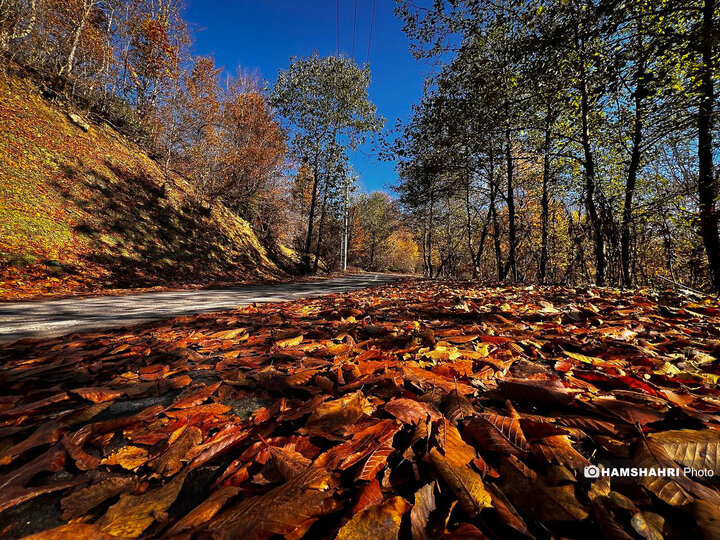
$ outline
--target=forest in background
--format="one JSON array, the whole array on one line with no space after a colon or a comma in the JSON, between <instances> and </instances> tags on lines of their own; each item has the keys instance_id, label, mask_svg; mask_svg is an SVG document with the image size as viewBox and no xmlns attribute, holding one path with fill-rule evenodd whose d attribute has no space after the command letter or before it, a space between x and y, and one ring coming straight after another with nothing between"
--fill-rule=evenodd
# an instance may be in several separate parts
<instances>
[{"instance_id":1,"label":"forest in background","mask_svg":"<svg viewBox=\"0 0 720 540\"><path fill-rule=\"evenodd\" d=\"M293 247L305 273L354 267L376 270L421 271L428 277L473 278L488 282L548 283L647 286L670 281L705 290L720 290L720 240L718 228L715 118L719 11L715 0L650 1L638 0L457 0L421 5L400 1L395 7L416 57L434 68L410 120L385 130L380 145L384 158L396 160L399 178L393 194L359 192L349 152L382 131L385 123L368 96L370 68L342 55L292 58L272 86L240 69L233 73L216 65L212 57L192 56L193 30L183 19L179 0L4 0L0 5L0 48L11 65L20 65L35 76L49 97L69 99L93 117L105 121L140 143L168 171L180 173L194 185L200 199L221 201L249 223L265 242Z\"/></svg>"},{"instance_id":2,"label":"forest in background","mask_svg":"<svg viewBox=\"0 0 720 540\"><path fill-rule=\"evenodd\" d=\"M257 75L238 69L235 73L217 65L211 56L193 56L193 29L183 18L183 3L177 0L3 0L0 4L0 51L7 67L36 81L47 98L67 102L89 118L110 125L143 147L168 173L179 173L191 183L201 201L222 203L251 225L260 239L269 245L293 247L304 272L330 271L349 266L373 270L415 271L419 250L410 233L401 223L396 202L384 192L360 193L347 153L384 125L367 95L370 70L343 56L292 58L273 89Z\"/></svg>"},{"instance_id":3,"label":"forest in background","mask_svg":"<svg viewBox=\"0 0 720 540\"><path fill-rule=\"evenodd\" d=\"M437 72L427 80L425 94L392 150L400 159L399 199L418 233L426 276L470 275L488 280L551 283L594 282L599 285L646 286L667 279L695 287L720 290L720 240L718 236L718 209L716 95L719 6L714 0L453 0L423 4L401 1L396 11L403 20L416 57L433 61Z\"/></svg>"}]
</instances>

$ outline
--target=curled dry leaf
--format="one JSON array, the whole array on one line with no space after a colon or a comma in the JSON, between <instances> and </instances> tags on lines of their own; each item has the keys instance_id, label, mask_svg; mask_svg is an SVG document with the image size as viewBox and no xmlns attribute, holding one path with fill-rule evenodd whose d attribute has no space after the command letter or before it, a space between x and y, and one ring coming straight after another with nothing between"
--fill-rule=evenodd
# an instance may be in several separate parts
<instances>
[{"instance_id":1,"label":"curled dry leaf","mask_svg":"<svg viewBox=\"0 0 720 540\"><path fill-rule=\"evenodd\" d=\"M147 462L148 458L148 452L145 448L129 445L118 449L106 457L102 459L101 464L111 466L116 465L129 470L133 470L141 466Z\"/></svg>"},{"instance_id":2,"label":"curled dry leaf","mask_svg":"<svg viewBox=\"0 0 720 540\"><path fill-rule=\"evenodd\" d=\"M123 493L133 491L137 485L137 478L128 476L111 476L94 483L91 485L73 492L61 500L61 506L63 511L62 518L68 520L88 514L93 509L105 501Z\"/></svg>"},{"instance_id":3,"label":"curled dry leaf","mask_svg":"<svg viewBox=\"0 0 720 540\"><path fill-rule=\"evenodd\" d=\"M155 521L156 517L167 511L176 499L182 487L185 480L186 473L181 473L164 486L150 490L141 495L122 494L119 501L108 509L106 514L96 523L104 532L111 535L132 538L137 538Z\"/></svg>"},{"instance_id":4,"label":"curled dry leaf","mask_svg":"<svg viewBox=\"0 0 720 540\"><path fill-rule=\"evenodd\" d=\"M528 454L531 449L524 436L519 419L500 415L490 412L485 412L471 419L466 425L466 429L469 435L479 444L481 448L503 454L511 454L521 456Z\"/></svg>"},{"instance_id":5,"label":"curled dry leaf","mask_svg":"<svg viewBox=\"0 0 720 540\"><path fill-rule=\"evenodd\" d=\"M394 448L389 445L381 445L371 453L360 470L357 479L366 481L374 479L381 470L385 468L389 456L394 452Z\"/></svg>"},{"instance_id":6,"label":"curled dry leaf","mask_svg":"<svg viewBox=\"0 0 720 540\"><path fill-rule=\"evenodd\" d=\"M542 439L537 442L531 444L532 451L537 456L543 459L549 463L559 464L580 472L591 463L573 447L569 438L567 435L554 435Z\"/></svg>"},{"instance_id":7,"label":"curled dry leaf","mask_svg":"<svg viewBox=\"0 0 720 540\"><path fill-rule=\"evenodd\" d=\"M457 497L464 509L470 517L474 517L484 509L492 506L490 494L486 491L481 476L467 467L448 460L435 449L431 449L430 456L433 463L442 477Z\"/></svg>"},{"instance_id":8,"label":"curled dry leaf","mask_svg":"<svg viewBox=\"0 0 720 540\"><path fill-rule=\"evenodd\" d=\"M170 446L166 451L150 462L150 466L159 473L165 476L172 476L181 469L182 461L187 459L189 452L200 444L202 440L202 432L198 427L192 426L188 426Z\"/></svg>"},{"instance_id":9,"label":"curled dry leaf","mask_svg":"<svg viewBox=\"0 0 720 540\"><path fill-rule=\"evenodd\" d=\"M352 509L352 515L356 514L362 510L383 500L383 494L379 483L377 479L373 479L364 487L360 489L359 495L357 501Z\"/></svg>"},{"instance_id":10,"label":"curled dry leaf","mask_svg":"<svg viewBox=\"0 0 720 540\"><path fill-rule=\"evenodd\" d=\"M415 493L413 507L411 511L411 532L413 540L431 540L432 536L427 529L431 513L436 509L436 505L434 491L434 482L424 486Z\"/></svg>"},{"instance_id":11,"label":"curled dry leaf","mask_svg":"<svg viewBox=\"0 0 720 540\"><path fill-rule=\"evenodd\" d=\"M411 506L404 498L398 496L382 503L370 506L355 515L338 531L337 540L365 540L371 538L377 540L397 540L403 516Z\"/></svg>"},{"instance_id":12,"label":"curled dry leaf","mask_svg":"<svg viewBox=\"0 0 720 540\"><path fill-rule=\"evenodd\" d=\"M372 405L365 397L361 391L358 391L338 399L324 402L317 406L308 419L307 425L312 431L320 433L324 431L331 431L351 425L358 421L364 415L371 415L374 409Z\"/></svg>"},{"instance_id":13,"label":"curled dry leaf","mask_svg":"<svg viewBox=\"0 0 720 540\"><path fill-rule=\"evenodd\" d=\"M179 534L196 528L210 521L226 504L228 500L236 496L240 491L239 487L229 486L220 488L211 494L210 497L201 503L169 529L167 534L171 536Z\"/></svg>"},{"instance_id":14,"label":"curled dry leaf","mask_svg":"<svg viewBox=\"0 0 720 540\"><path fill-rule=\"evenodd\" d=\"M416 424L428 418L435 420L441 419L440 413L430 404L407 398L401 398L388 401L384 406L384 410L402 422L408 424Z\"/></svg>"}]
</instances>

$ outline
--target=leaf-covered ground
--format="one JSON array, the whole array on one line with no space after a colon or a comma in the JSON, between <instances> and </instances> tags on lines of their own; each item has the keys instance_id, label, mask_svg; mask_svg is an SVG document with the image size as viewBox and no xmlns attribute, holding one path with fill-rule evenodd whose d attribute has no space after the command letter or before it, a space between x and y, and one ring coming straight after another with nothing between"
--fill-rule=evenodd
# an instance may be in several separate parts
<instances>
[{"instance_id":1,"label":"leaf-covered ground","mask_svg":"<svg viewBox=\"0 0 720 540\"><path fill-rule=\"evenodd\" d=\"M164 288L267 281L288 277L273 261L282 260L290 266L293 253L282 249L271 255L247 223L221 204L202 204L192 186L175 174L168 175L147 154L108 125L93 123L86 133L71 122L64 107L45 99L30 81L5 72L0 73L0 301L91 293L113 289Z\"/></svg>"},{"instance_id":2,"label":"leaf-covered ground","mask_svg":"<svg viewBox=\"0 0 720 540\"><path fill-rule=\"evenodd\" d=\"M301 538L414 538L675 538L720 536L720 496L715 477L584 478L583 469L590 464L683 467L720 472L720 368L720 311L716 303L696 303L674 294L562 288L476 288L470 284L411 282L316 299L175 320L123 331L4 346L0 351L0 536L44 538Z\"/></svg>"}]
</instances>

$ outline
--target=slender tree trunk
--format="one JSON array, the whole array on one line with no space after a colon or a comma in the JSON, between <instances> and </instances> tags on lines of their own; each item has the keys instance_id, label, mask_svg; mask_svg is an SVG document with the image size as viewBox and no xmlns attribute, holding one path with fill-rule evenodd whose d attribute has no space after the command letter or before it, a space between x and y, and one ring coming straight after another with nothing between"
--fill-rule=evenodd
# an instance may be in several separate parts
<instances>
[{"instance_id":1,"label":"slender tree trunk","mask_svg":"<svg viewBox=\"0 0 720 540\"><path fill-rule=\"evenodd\" d=\"M484 252L484 248L489 230L490 223L491 217L491 213L490 209L488 209L481 233L476 252L475 257L476 264L478 268L478 278L479 276L480 262Z\"/></svg>"},{"instance_id":2,"label":"slender tree trunk","mask_svg":"<svg viewBox=\"0 0 720 540\"><path fill-rule=\"evenodd\" d=\"M313 262L313 274L317 273L319 266L319 261L321 250L323 237L324 227L326 216L328 192L328 183L326 182L323 192L323 198L320 221L318 229L318 237L315 252L315 258Z\"/></svg>"},{"instance_id":3,"label":"slender tree trunk","mask_svg":"<svg viewBox=\"0 0 720 540\"><path fill-rule=\"evenodd\" d=\"M479 262L475 255L475 250L472 237L473 230L472 223L472 215L471 211L472 209L470 201L470 180L471 176L469 172L466 173L465 192L466 227L467 231L467 243L470 256L473 267L472 279L477 279L479 275Z\"/></svg>"},{"instance_id":4,"label":"slender tree trunk","mask_svg":"<svg viewBox=\"0 0 720 540\"><path fill-rule=\"evenodd\" d=\"M625 192L621 229L621 261L623 286L632 287L631 262L631 230L633 206L633 199L636 187L637 175L640 163L642 151L641 147L642 141L643 120L642 103L644 92L644 63L640 64L635 90L634 104L635 110L632 146Z\"/></svg>"},{"instance_id":5,"label":"slender tree trunk","mask_svg":"<svg viewBox=\"0 0 720 540\"><path fill-rule=\"evenodd\" d=\"M514 194L514 185L513 181L514 173L514 165L511 142L510 130L506 130L505 134L507 181L508 232L509 248L508 259L503 274L503 280L509 271L511 272L511 278L513 282L518 282L518 276L516 258L516 216Z\"/></svg>"},{"instance_id":6,"label":"slender tree trunk","mask_svg":"<svg viewBox=\"0 0 720 540\"><path fill-rule=\"evenodd\" d=\"M489 210L493 226L493 240L497 271L497 277L498 281L502 281L503 277L503 264L500 237L499 223L498 218L496 205L497 189L495 182L495 168L493 144L490 144L489 153L489 165L488 176L490 192Z\"/></svg>"},{"instance_id":7,"label":"slender tree trunk","mask_svg":"<svg viewBox=\"0 0 720 540\"><path fill-rule=\"evenodd\" d=\"M550 172L551 120L551 107L549 103L546 114L545 126L543 156L542 186L541 205L541 252L539 266L539 280L540 284L545 284L547 273L548 251L549 199L548 189Z\"/></svg>"},{"instance_id":8,"label":"slender tree trunk","mask_svg":"<svg viewBox=\"0 0 720 540\"><path fill-rule=\"evenodd\" d=\"M673 265L674 251L672 241L672 236L668 226L667 219L664 215L663 218L663 228L664 246L666 258L666 267L671 278L676 281L675 273Z\"/></svg>"},{"instance_id":9,"label":"slender tree trunk","mask_svg":"<svg viewBox=\"0 0 720 540\"><path fill-rule=\"evenodd\" d=\"M428 266L427 247L427 220L423 220L423 236L422 240L423 258L423 275L427 277L430 275Z\"/></svg>"},{"instance_id":10,"label":"slender tree trunk","mask_svg":"<svg viewBox=\"0 0 720 540\"><path fill-rule=\"evenodd\" d=\"M430 195L430 201L428 221L428 239L427 262L428 274L431 279L433 275L432 254L432 239L433 235L432 233L433 229L434 213L434 190L431 190Z\"/></svg>"},{"instance_id":11,"label":"slender tree trunk","mask_svg":"<svg viewBox=\"0 0 720 540\"><path fill-rule=\"evenodd\" d=\"M581 105L581 127L582 131L581 138L584 156L584 163L586 198L585 203L593 232L596 269L595 278L596 285L605 286L606 260L602 221L598 213L595 201L596 182L594 158L591 146L589 128L589 100L587 87L586 72L583 58L580 58L580 83Z\"/></svg>"},{"instance_id":12,"label":"slender tree trunk","mask_svg":"<svg viewBox=\"0 0 720 540\"><path fill-rule=\"evenodd\" d=\"M95 2L94 0L84 0L83 5L84 8L80 19L74 31L69 52L65 62L61 67L58 74L58 78L63 81L69 76L74 66L74 62L78 46L79 46L81 36Z\"/></svg>"},{"instance_id":13,"label":"slender tree trunk","mask_svg":"<svg viewBox=\"0 0 720 540\"><path fill-rule=\"evenodd\" d=\"M318 187L319 183L319 150L315 151L313 170L313 182L311 199L308 214L308 223L307 232L304 250L304 263L305 271L309 273L311 266L310 255L314 224L315 212L316 211Z\"/></svg>"},{"instance_id":14,"label":"slender tree trunk","mask_svg":"<svg viewBox=\"0 0 720 540\"><path fill-rule=\"evenodd\" d=\"M714 64L713 53L715 0L705 0L703 7L703 18L701 30L700 49L702 55L700 89L701 94L698 115L698 191L700 215L700 228L707 257L712 284L715 291L720 292L720 237L718 233L718 217L715 211L716 198L718 194L718 182L715 178L713 160L713 139L712 141L714 102Z\"/></svg>"},{"instance_id":15,"label":"slender tree trunk","mask_svg":"<svg viewBox=\"0 0 720 540\"><path fill-rule=\"evenodd\" d=\"M490 211L492 215L493 226L494 246L497 269L498 282L503 280L503 264L500 237L499 225L496 206L496 189L494 183L491 183L490 188Z\"/></svg>"}]
</instances>

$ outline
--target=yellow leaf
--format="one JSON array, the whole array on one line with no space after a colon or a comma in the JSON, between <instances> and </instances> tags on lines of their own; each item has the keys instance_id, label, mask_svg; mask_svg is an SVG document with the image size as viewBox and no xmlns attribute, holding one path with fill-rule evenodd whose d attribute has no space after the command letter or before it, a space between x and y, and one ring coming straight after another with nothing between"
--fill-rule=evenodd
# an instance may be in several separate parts
<instances>
[{"instance_id":1,"label":"yellow leaf","mask_svg":"<svg viewBox=\"0 0 720 540\"><path fill-rule=\"evenodd\" d=\"M148 453L146 449L136 446L129 445L120 448L102 460L101 464L108 465L118 465L126 469L131 470L135 469L143 465L148 460Z\"/></svg>"}]
</instances>

